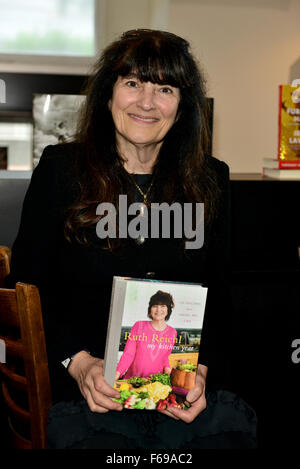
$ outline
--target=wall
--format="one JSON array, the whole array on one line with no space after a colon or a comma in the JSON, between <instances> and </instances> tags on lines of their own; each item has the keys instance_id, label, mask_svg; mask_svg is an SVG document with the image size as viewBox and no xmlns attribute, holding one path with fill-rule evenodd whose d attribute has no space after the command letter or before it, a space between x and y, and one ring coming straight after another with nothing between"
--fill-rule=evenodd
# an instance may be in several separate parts
<instances>
[{"instance_id":1,"label":"wall","mask_svg":"<svg viewBox=\"0 0 300 469\"><path fill-rule=\"evenodd\" d=\"M232 172L261 172L262 157L276 157L277 148L278 86L300 76L300 0L96 0L98 6L99 42L102 47L118 36L123 31L140 27L149 27L167 29L188 39L207 76L208 94L215 99L215 110L213 152L215 156L226 161L230 166ZM73 73L85 73L87 66L65 65L50 67L52 73L67 73L67 69ZM38 66L11 64L1 64L1 70L36 71ZM49 72L49 66L44 66L38 70Z\"/></svg>"},{"instance_id":2,"label":"wall","mask_svg":"<svg viewBox=\"0 0 300 469\"><path fill-rule=\"evenodd\" d=\"M300 0L171 0L169 30L183 36L190 41L194 52L206 71L209 95L215 98L215 131L213 145L214 154L229 163L232 172L261 172L263 157L276 157L277 147L278 85L288 83L294 78L300 77Z\"/></svg>"}]
</instances>

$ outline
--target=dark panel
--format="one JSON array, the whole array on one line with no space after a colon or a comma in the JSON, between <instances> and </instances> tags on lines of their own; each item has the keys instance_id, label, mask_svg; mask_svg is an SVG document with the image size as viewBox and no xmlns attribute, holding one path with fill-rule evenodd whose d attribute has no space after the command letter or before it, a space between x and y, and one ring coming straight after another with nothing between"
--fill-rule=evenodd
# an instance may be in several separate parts
<instances>
[{"instance_id":1,"label":"dark panel","mask_svg":"<svg viewBox=\"0 0 300 469\"><path fill-rule=\"evenodd\" d=\"M300 220L299 207L300 181L289 181L277 180L239 181L231 181L232 205L232 254L234 270L253 270L296 269L300 268L298 253L298 246L300 246Z\"/></svg>"},{"instance_id":2,"label":"dark panel","mask_svg":"<svg viewBox=\"0 0 300 469\"><path fill-rule=\"evenodd\" d=\"M30 179L1 179L0 180L0 245L4 245L11 247L14 240L17 234L18 228L19 226L21 213L24 197L30 181Z\"/></svg>"},{"instance_id":3,"label":"dark panel","mask_svg":"<svg viewBox=\"0 0 300 469\"><path fill-rule=\"evenodd\" d=\"M26 113L31 113L32 109L32 95L35 93L45 93L50 94L54 93L61 94L80 94L87 77L84 75L37 74L21 73L0 73L0 78L5 81L6 87L6 103L0 105L0 115L5 112Z\"/></svg>"}]
</instances>

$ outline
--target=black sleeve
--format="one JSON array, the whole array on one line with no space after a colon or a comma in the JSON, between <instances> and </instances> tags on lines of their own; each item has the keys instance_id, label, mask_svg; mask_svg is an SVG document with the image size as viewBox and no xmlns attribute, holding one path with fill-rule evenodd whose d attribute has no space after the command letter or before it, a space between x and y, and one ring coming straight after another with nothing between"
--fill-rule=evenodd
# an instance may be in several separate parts
<instances>
[{"instance_id":1,"label":"black sleeve","mask_svg":"<svg viewBox=\"0 0 300 469\"><path fill-rule=\"evenodd\" d=\"M211 228L210 239L208 246L207 269L207 283L208 289L206 309L205 313L199 358L199 362L208 366L209 370L208 375L208 384L215 386L226 386L230 381L231 374L230 369L232 346L232 340L231 336L232 328L232 305L230 289L230 283L231 257L230 252L231 248L230 237L231 220L230 215L230 192L229 169L228 165L223 162L219 162L218 174L219 184L221 191L219 207L217 215Z\"/></svg>"},{"instance_id":2,"label":"black sleeve","mask_svg":"<svg viewBox=\"0 0 300 469\"><path fill-rule=\"evenodd\" d=\"M35 285L39 288L47 343L48 358L50 362L59 362L82 349L88 348L88 344L84 343L84 337L79 337L80 332L72 334L72 319L68 310L64 307L67 303L68 293L65 295L66 287L60 280L60 260L59 251L63 236L63 207L71 200L68 188L69 174L67 169L72 163L67 153L69 150L55 146L48 146L44 151L37 166L33 172L29 187L24 199L20 224L17 236L12 248L11 271L6 281L7 286L13 288L16 282L23 282Z\"/></svg>"},{"instance_id":3,"label":"black sleeve","mask_svg":"<svg viewBox=\"0 0 300 469\"><path fill-rule=\"evenodd\" d=\"M20 281L33 284L40 287L51 278L52 271L54 268L54 264L56 244L58 228L58 218L55 169L55 161L51 156L51 147L46 147L38 165L34 170L32 176L27 192L24 199L19 230L15 241L12 247L11 272L6 282L9 286L13 286L16 282Z\"/></svg>"}]
</instances>

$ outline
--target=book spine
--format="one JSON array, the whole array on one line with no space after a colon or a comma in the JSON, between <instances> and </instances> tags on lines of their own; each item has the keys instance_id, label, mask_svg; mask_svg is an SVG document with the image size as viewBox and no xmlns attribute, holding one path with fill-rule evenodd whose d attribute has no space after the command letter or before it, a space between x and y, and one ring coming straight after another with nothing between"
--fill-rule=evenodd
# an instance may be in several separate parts
<instances>
[{"instance_id":1,"label":"book spine","mask_svg":"<svg viewBox=\"0 0 300 469\"><path fill-rule=\"evenodd\" d=\"M282 101L282 85L280 85L279 88L279 106L278 125L278 152L277 157L280 163L281 147L281 141L282 123L282 111L281 107Z\"/></svg>"},{"instance_id":2,"label":"book spine","mask_svg":"<svg viewBox=\"0 0 300 469\"><path fill-rule=\"evenodd\" d=\"M108 326L107 330L105 351L103 372L106 382L113 387L115 382L116 367L117 367L121 331L124 305L127 282L123 277L114 277L113 281L110 308Z\"/></svg>"},{"instance_id":3,"label":"book spine","mask_svg":"<svg viewBox=\"0 0 300 469\"><path fill-rule=\"evenodd\" d=\"M300 160L298 161L294 160L287 161L289 160L282 161L284 160L279 160L279 169L300 169Z\"/></svg>"}]
</instances>

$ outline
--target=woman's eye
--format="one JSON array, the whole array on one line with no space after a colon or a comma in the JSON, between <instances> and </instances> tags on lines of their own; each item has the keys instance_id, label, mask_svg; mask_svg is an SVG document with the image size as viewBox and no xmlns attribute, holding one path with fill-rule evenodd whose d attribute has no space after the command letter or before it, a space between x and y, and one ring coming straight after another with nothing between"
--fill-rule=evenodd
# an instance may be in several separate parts
<instances>
[{"instance_id":1,"label":"woman's eye","mask_svg":"<svg viewBox=\"0 0 300 469\"><path fill-rule=\"evenodd\" d=\"M130 87L137 87L138 85L139 84L135 81L133 80L128 80L126 83L127 86Z\"/></svg>"},{"instance_id":2,"label":"woman's eye","mask_svg":"<svg viewBox=\"0 0 300 469\"><path fill-rule=\"evenodd\" d=\"M173 92L171 88L167 87L163 87L162 89L161 87L161 92L164 94L171 94Z\"/></svg>"}]
</instances>

